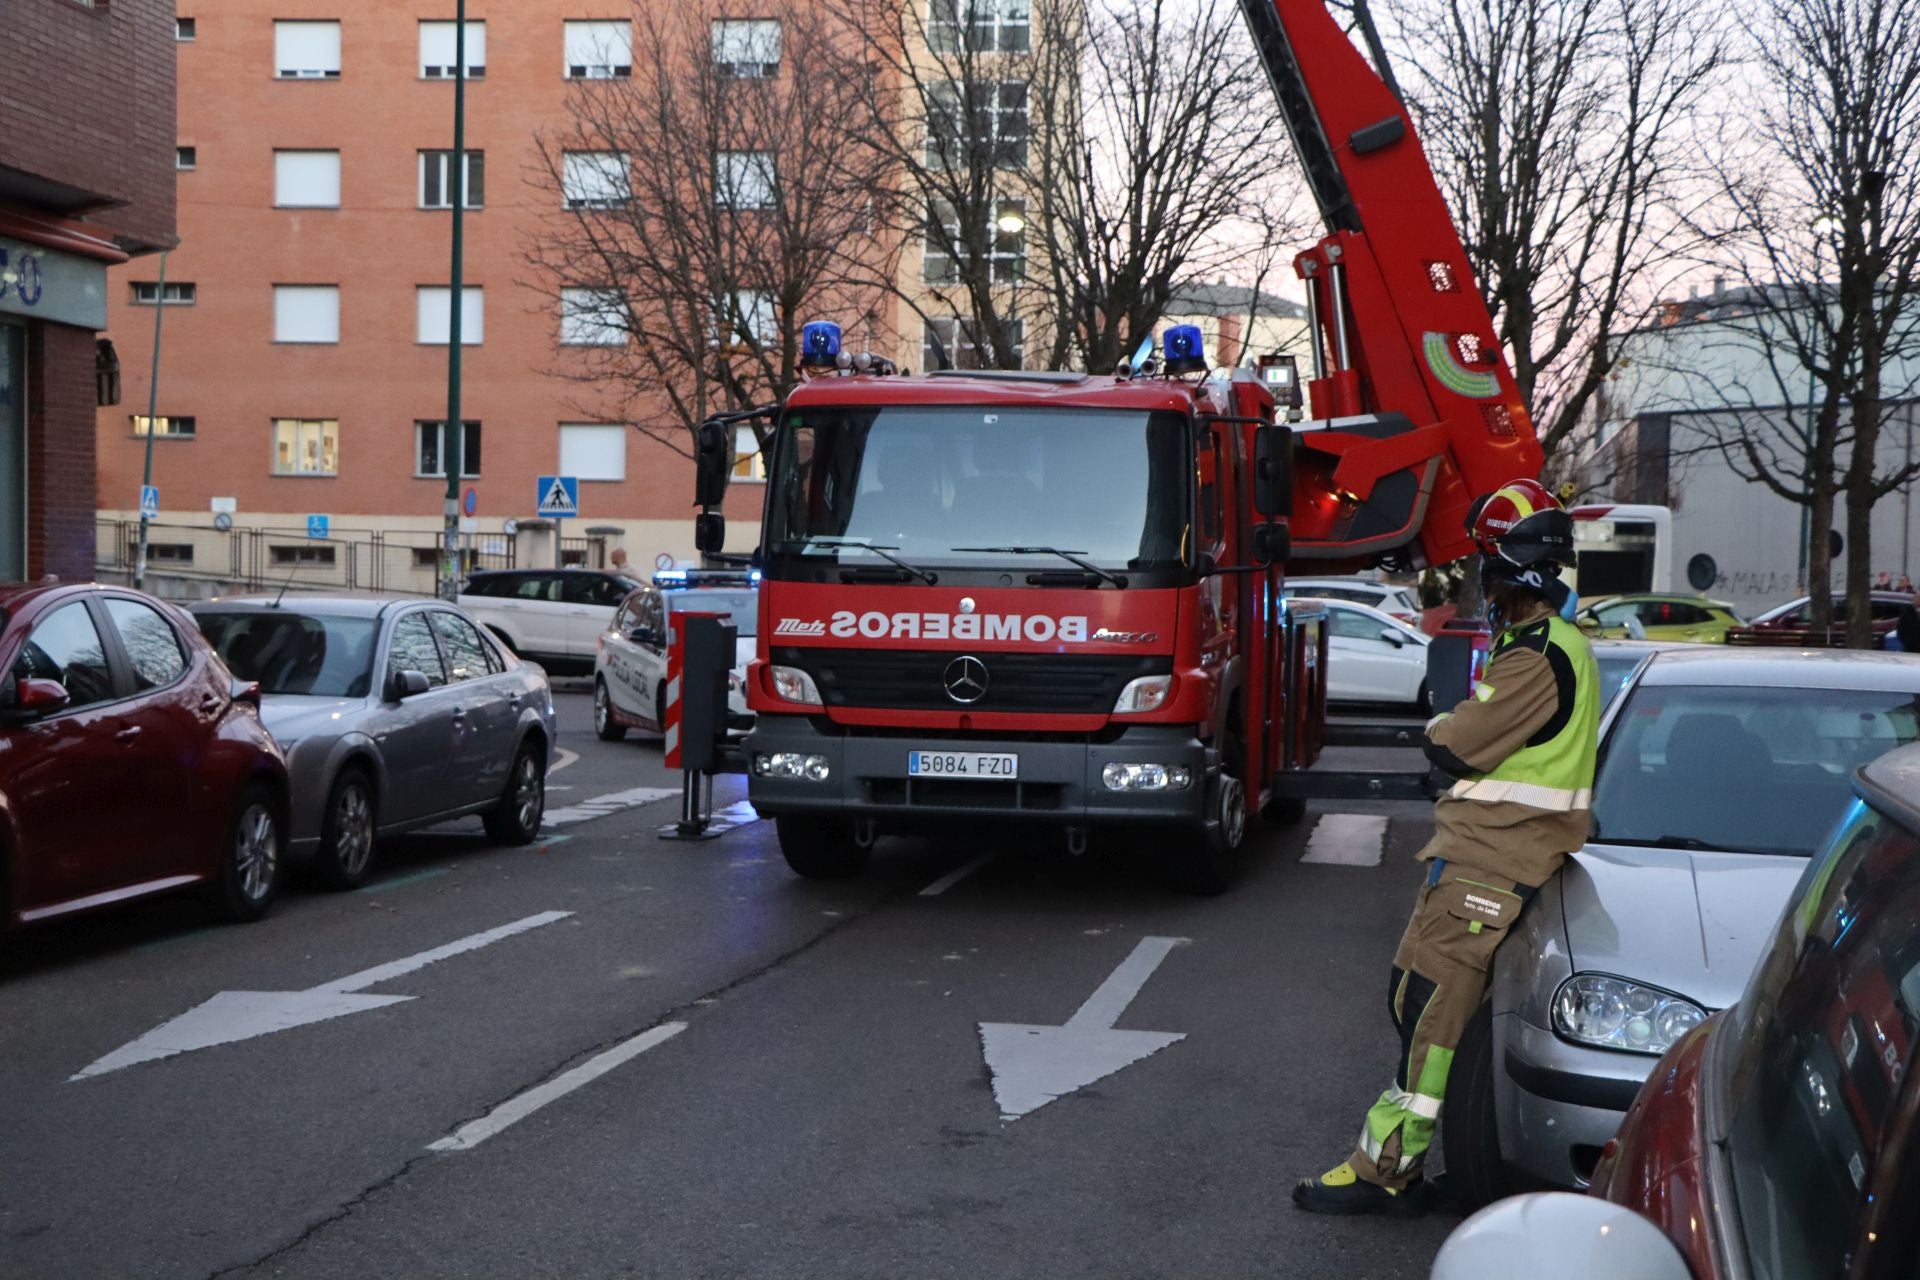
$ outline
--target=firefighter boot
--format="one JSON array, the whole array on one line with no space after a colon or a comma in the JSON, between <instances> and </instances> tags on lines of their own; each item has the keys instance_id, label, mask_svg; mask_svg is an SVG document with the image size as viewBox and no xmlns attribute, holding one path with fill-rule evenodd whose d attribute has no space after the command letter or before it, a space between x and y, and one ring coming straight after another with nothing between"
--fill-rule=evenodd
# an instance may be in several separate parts
<instances>
[{"instance_id":1,"label":"firefighter boot","mask_svg":"<svg viewBox=\"0 0 1920 1280\"><path fill-rule=\"evenodd\" d=\"M1405 1188L1397 1191L1360 1179L1349 1162L1343 1163L1319 1176L1298 1182L1291 1193L1294 1204L1305 1211L1330 1215L1353 1215L1382 1214L1398 1217L1415 1217L1424 1211L1424 1186L1417 1178Z\"/></svg>"}]
</instances>

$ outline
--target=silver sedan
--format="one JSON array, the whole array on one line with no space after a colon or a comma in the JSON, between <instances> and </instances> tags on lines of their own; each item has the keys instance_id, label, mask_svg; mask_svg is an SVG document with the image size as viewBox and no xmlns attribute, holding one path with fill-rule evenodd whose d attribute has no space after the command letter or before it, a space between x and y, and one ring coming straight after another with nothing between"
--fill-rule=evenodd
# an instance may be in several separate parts
<instances>
[{"instance_id":1,"label":"silver sedan","mask_svg":"<svg viewBox=\"0 0 1920 1280\"><path fill-rule=\"evenodd\" d=\"M545 672L509 653L461 610L442 602L348 597L259 598L206 601L191 609L199 626L236 677L261 684L263 721L287 756L292 789L290 854L337 888L352 888L367 880L378 839L407 830L477 813L491 838L505 844L529 844L538 834L544 811L545 778L556 738L554 710Z\"/></svg>"},{"instance_id":2,"label":"silver sedan","mask_svg":"<svg viewBox=\"0 0 1920 1280\"><path fill-rule=\"evenodd\" d=\"M1848 782L1855 768L1894 747L1920 738L1920 661L1890 653L1682 646L1652 653L1611 702L1603 719L1590 840L1536 896L1496 955L1490 997L1463 1036L1450 1073L1441 1123L1447 1178L1461 1201L1478 1204L1530 1185L1585 1186L1607 1141L1662 1053L1695 1026L1739 997L1809 859L1853 803Z\"/></svg>"}]
</instances>

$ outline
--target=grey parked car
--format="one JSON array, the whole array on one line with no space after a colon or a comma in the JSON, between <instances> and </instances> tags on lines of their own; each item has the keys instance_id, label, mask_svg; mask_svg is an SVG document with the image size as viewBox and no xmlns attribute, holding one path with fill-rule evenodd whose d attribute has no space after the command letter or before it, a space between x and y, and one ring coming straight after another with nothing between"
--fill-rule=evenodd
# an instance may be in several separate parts
<instances>
[{"instance_id":1,"label":"grey parked car","mask_svg":"<svg viewBox=\"0 0 1920 1280\"><path fill-rule=\"evenodd\" d=\"M262 719L287 756L292 789L290 856L308 860L329 884L348 889L366 881L380 837L470 814L482 815L488 836L504 844L527 844L537 836L544 811L545 779L556 734L552 700L544 671L516 658L459 609L443 603L417 600L300 597L220 600L195 605L192 611L203 632L234 674L262 686Z\"/></svg>"},{"instance_id":2,"label":"grey parked car","mask_svg":"<svg viewBox=\"0 0 1920 1280\"><path fill-rule=\"evenodd\" d=\"M1603 1148L1663 1052L1709 1015L1736 1002L1810 856L1848 810L1852 771L1894 747L1920 739L1920 661L1891 653L1683 646L1654 652L1612 701L1603 719L1590 840L1533 899L1496 957L1489 999L1462 1037L1450 1076L1440 1125L1449 1183L1463 1201L1478 1204L1530 1186L1586 1187Z\"/></svg>"}]
</instances>

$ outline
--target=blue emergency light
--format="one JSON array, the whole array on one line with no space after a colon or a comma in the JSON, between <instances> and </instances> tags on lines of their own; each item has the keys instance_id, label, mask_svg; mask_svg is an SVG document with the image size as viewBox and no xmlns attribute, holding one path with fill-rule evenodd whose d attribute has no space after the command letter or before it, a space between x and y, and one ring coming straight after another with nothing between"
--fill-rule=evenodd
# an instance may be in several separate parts
<instances>
[{"instance_id":1,"label":"blue emergency light","mask_svg":"<svg viewBox=\"0 0 1920 1280\"><path fill-rule=\"evenodd\" d=\"M1204 349L1204 339L1201 329L1195 325L1176 325L1166 330L1162 342L1165 359L1165 370L1170 374L1207 371L1208 364Z\"/></svg>"},{"instance_id":2,"label":"blue emergency light","mask_svg":"<svg viewBox=\"0 0 1920 1280\"><path fill-rule=\"evenodd\" d=\"M832 368L836 366L841 350L841 328L831 321L812 321L804 326L801 339L801 362L803 366Z\"/></svg>"},{"instance_id":3,"label":"blue emergency light","mask_svg":"<svg viewBox=\"0 0 1920 1280\"><path fill-rule=\"evenodd\" d=\"M657 571L653 580L655 586L684 586L688 580L687 571L682 569L667 569Z\"/></svg>"}]
</instances>

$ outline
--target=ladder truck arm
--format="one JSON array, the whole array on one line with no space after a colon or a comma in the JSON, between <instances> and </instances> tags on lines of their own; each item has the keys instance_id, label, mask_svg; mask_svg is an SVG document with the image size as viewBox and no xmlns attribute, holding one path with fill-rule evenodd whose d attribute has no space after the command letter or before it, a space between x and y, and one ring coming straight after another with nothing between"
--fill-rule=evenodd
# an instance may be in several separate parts
<instances>
[{"instance_id":1,"label":"ladder truck arm","mask_svg":"<svg viewBox=\"0 0 1920 1280\"><path fill-rule=\"evenodd\" d=\"M1291 558L1314 561L1315 570L1345 571L1389 558L1417 565L1446 563L1470 553L1464 522L1472 499L1515 477L1537 475L1544 457L1452 219L1405 108L1340 28L1322 0L1239 0L1321 214L1327 234L1294 260L1307 289L1314 369L1309 387L1315 419L1296 428Z\"/></svg>"}]
</instances>

